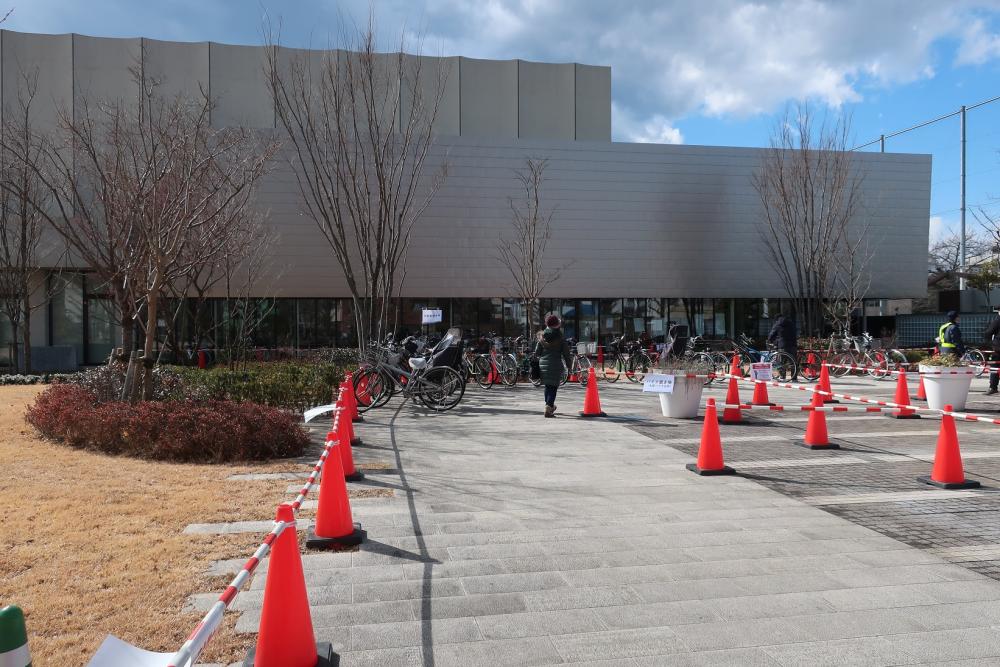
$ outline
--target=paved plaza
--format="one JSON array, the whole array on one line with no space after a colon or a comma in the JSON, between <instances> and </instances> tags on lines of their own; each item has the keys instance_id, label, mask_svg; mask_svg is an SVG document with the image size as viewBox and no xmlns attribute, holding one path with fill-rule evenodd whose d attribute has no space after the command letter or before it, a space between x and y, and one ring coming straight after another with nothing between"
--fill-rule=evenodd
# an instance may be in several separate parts
<instances>
[{"instance_id":1,"label":"paved plaza","mask_svg":"<svg viewBox=\"0 0 1000 667\"><path fill-rule=\"evenodd\" d=\"M930 471L939 419L899 420L858 412L828 415L829 434L841 450L812 451L796 446L805 429L805 413L754 413L745 425L721 426L726 462L740 473L731 477L698 477L683 468L697 453L701 422L662 418L655 397L622 383L599 385L607 419L578 419L584 393L576 386L559 392L560 419L541 419L541 391L532 388L471 390L458 410L440 416L396 403L368 415L357 431L366 444L354 450L357 462L385 465L351 488L376 487L394 490L394 497L358 499L353 504L355 519L366 527L370 540L354 553L306 553L303 558L317 639L333 642L345 667L407 665L435 666L583 664L592 665L809 665L1000 664L1000 524L1000 426L957 424L968 476L984 483L980 491L943 491L916 482ZM266 572L267 562L234 604L238 631L256 631ZM894 385L859 379L834 380L834 391L891 397ZM267 531L267 522L189 526L198 532ZM795 406L807 402L802 391L771 390L771 400ZM979 394L968 411L997 412L1000 404ZM238 561L211 563L212 573L234 571ZM207 594L191 600L200 609L216 596ZM289 475L289 499L301 481ZM313 516L307 504L299 529ZM705 392L722 400L722 386Z\"/></svg>"}]
</instances>

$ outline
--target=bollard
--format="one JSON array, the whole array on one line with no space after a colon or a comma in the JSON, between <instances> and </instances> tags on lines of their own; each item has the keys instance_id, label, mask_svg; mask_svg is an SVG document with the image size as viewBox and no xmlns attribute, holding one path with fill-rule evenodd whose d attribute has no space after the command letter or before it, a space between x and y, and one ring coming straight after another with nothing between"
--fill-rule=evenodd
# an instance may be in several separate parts
<instances>
[{"instance_id":1,"label":"bollard","mask_svg":"<svg viewBox=\"0 0 1000 667\"><path fill-rule=\"evenodd\" d=\"M7 667L31 667L32 662L29 650L24 616L22 610L18 606L10 605L0 609L0 666Z\"/></svg>"}]
</instances>

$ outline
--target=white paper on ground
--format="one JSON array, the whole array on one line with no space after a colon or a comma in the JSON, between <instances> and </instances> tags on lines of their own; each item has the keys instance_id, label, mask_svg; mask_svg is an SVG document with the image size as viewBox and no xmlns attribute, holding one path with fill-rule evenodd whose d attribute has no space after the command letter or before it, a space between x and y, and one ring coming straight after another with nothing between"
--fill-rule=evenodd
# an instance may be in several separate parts
<instances>
[{"instance_id":1,"label":"white paper on ground","mask_svg":"<svg viewBox=\"0 0 1000 667\"><path fill-rule=\"evenodd\" d=\"M167 667L174 654L153 652L138 648L114 636L108 635L86 667Z\"/></svg>"},{"instance_id":2,"label":"white paper on ground","mask_svg":"<svg viewBox=\"0 0 1000 667\"><path fill-rule=\"evenodd\" d=\"M335 406L333 405L325 405L312 408L303 413L304 421L307 423L313 419L325 413L332 412Z\"/></svg>"}]
</instances>

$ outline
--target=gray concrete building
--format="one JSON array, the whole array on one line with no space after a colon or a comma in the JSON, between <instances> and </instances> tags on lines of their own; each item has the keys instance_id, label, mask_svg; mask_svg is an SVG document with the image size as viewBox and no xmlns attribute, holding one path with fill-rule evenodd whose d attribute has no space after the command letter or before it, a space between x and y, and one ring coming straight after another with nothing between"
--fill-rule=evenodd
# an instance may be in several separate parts
<instances>
[{"instance_id":1,"label":"gray concrete building","mask_svg":"<svg viewBox=\"0 0 1000 667\"><path fill-rule=\"evenodd\" d=\"M611 70L605 66L425 57L423 66L447 72L431 162L448 161L451 173L414 229L402 291L403 327L416 329L422 307L442 307L446 322L477 332L521 333L523 316L506 269L496 259L495 245L510 222L509 198L518 194L514 173L529 158L548 159L543 203L555 210L548 262L567 268L547 292L543 308L564 314L570 335L587 341L643 331L660 337L668 320L687 321L697 334L720 336L763 331L784 291L762 252L759 237L761 206L750 179L760 162L760 150L749 148L618 143L611 140ZM265 80L266 47L59 35L39 35L0 31L0 106L9 114L24 72L38 73L36 125L55 127L59 108L73 112L84 100L125 99L135 94L134 68L163 82L165 93L208 90L215 101L212 123L275 129L274 107ZM259 203L276 235L270 276L260 283L258 296L272 313L253 341L260 347L322 347L352 342L349 293L334 257L313 221L305 216L294 176L280 159L262 184ZM910 298L925 293L931 162L929 154L858 153L854 164L864 173L862 216L872 223L875 249L872 298ZM32 327L37 346L61 348L79 364L103 360L117 336L99 285L82 269L50 278L60 284ZM224 318L224 305L218 302L213 317ZM312 58L322 54L288 50Z\"/></svg>"}]
</instances>

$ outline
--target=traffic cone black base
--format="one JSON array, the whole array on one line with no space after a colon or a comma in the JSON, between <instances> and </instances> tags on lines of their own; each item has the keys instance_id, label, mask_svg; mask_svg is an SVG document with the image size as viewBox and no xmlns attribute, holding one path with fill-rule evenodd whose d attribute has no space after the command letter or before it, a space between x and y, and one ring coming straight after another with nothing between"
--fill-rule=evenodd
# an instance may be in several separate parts
<instances>
[{"instance_id":1,"label":"traffic cone black base","mask_svg":"<svg viewBox=\"0 0 1000 667\"><path fill-rule=\"evenodd\" d=\"M333 651L332 643L324 642L320 642L316 643L317 655L316 667L339 667L340 661L340 656ZM244 667L254 667L256 649L252 646L243 664Z\"/></svg>"},{"instance_id":2,"label":"traffic cone black base","mask_svg":"<svg viewBox=\"0 0 1000 667\"><path fill-rule=\"evenodd\" d=\"M355 472L349 475L346 475L344 479L351 482L365 480L365 475L361 472L356 470Z\"/></svg>"},{"instance_id":3,"label":"traffic cone black base","mask_svg":"<svg viewBox=\"0 0 1000 667\"><path fill-rule=\"evenodd\" d=\"M886 416L893 419L920 419L921 415L916 413L904 414L897 414L889 412Z\"/></svg>"},{"instance_id":4,"label":"traffic cone black base","mask_svg":"<svg viewBox=\"0 0 1000 667\"><path fill-rule=\"evenodd\" d=\"M364 417L359 414L358 416L354 417L353 416L352 422L355 423L360 423L364 422Z\"/></svg>"},{"instance_id":5,"label":"traffic cone black base","mask_svg":"<svg viewBox=\"0 0 1000 667\"><path fill-rule=\"evenodd\" d=\"M980 482L972 480L966 479L962 482L956 482L950 483L938 482L932 479L928 476L917 477L917 480L929 485L948 490L967 489L980 488L981 486Z\"/></svg>"},{"instance_id":6,"label":"traffic cone black base","mask_svg":"<svg viewBox=\"0 0 1000 667\"><path fill-rule=\"evenodd\" d=\"M774 426L774 424L765 420L762 420L751 417L750 418L743 416L740 421L726 421L721 414L718 419L718 423L721 425L732 425L756 427L769 427Z\"/></svg>"},{"instance_id":7,"label":"traffic cone black base","mask_svg":"<svg viewBox=\"0 0 1000 667\"><path fill-rule=\"evenodd\" d=\"M361 438L357 437L353 437L351 440L351 446L354 447L359 446L363 446L363 442Z\"/></svg>"},{"instance_id":8,"label":"traffic cone black base","mask_svg":"<svg viewBox=\"0 0 1000 667\"><path fill-rule=\"evenodd\" d=\"M355 523L353 532L345 536L331 538L321 537L317 536L313 527L309 527L307 531L306 548L311 549L326 550L359 545L367 539L367 535L366 531L362 529L360 523Z\"/></svg>"},{"instance_id":9,"label":"traffic cone black base","mask_svg":"<svg viewBox=\"0 0 1000 667\"><path fill-rule=\"evenodd\" d=\"M819 450L840 449L839 445L834 443L818 444L810 444L803 441L796 441L795 444L804 448L815 450Z\"/></svg>"},{"instance_id":10,"label":"traffic cone black base","mask_svg":"<svg viewBox=\"0 0 1000 667\"><path fill-rule=\"evenodd\" d=\"M606 413L602 411L598 413L592 414L587 414L582 411L578 413L580 417L585 418L607 417Z\"/></svg>"},{"instance_id":11,"label":"traffic cone black base","mask_svg":"<svg viewBox=\"0 0 1000 667\"><path fill-rule=\"evenodd\" d=\"M736 471L732 468L728 466L724 466L718 469L710 469L708 470L699 468L696 463L690 463L685 466L688 470L702 476L712 476L731 475L736 474Z\"/></svg>"}]
</instances>

